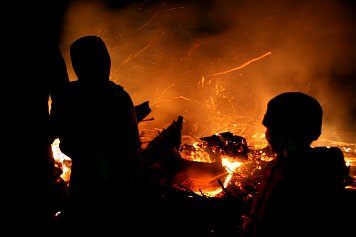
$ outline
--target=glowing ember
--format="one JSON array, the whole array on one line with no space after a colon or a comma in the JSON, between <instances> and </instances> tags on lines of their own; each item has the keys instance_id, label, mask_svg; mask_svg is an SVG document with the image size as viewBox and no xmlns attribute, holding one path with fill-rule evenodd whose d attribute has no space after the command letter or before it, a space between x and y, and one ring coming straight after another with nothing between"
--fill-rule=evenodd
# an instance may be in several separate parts
<instances>
[{"instance_id":1,"label":"glowing ember","mask_svg":"<svg viewBox=\"0 0 356 237\"><path fill-rule=\"evenodd\" d=\"M243 137L234 135L230 132L226 132L208 137L201 138L200 142L193 141L192 145L184 144L181 146L180 153L182 158L197 163L202 165L194 165L194 163L188 169L181 172L174 178L176 182L199 195L213 197L218 197L223 196L227 192L239 193L244 192L245 187L255 185L265 164L275 158L264 148L258 149L257 147L261 146L261 141L250 148L247 146L247 142Z\"/></svg>"},{"instance_id":2,"label":"glowing ember","mask_svg":"<svg viewBox=\"0 0 356 237\"><path fill-rule=\"evenodd\" d=\"M246 159L236 156L230 156L224 155L219 157L218 154L222 154L225 152L219 147L209 147L207 143L195 142L190 146L186 144L182 145L180 153L181 158L194 162L194 164L203 164L199 166L188 167L188 169L178 173L175 178L175 182L180 185L173 187L178 188L185 187L198 195L210 197L223 197L226 191L238 192L246 193L245 188L255 186L267 163L274 159L274 155L268 149L263 135L256 134L252 139L255 143L246 154ZM59 146L60 141L57 138L52 145L52 150L55 161L61 167L63 172L61 175L62 179L68 184L69 183L71 167L71 159L60 151ZM356 153L352 146L343 146L337 145L342 149L345 155L346 164L349 168L350 178L356 179ZM355 180L345 187L352 190L356 187ZM216 169L219 165L223 169ZM252 193L247 195L252 197ZM211 166L204 166L206 164Z\"/></svg>"}]
</instances>

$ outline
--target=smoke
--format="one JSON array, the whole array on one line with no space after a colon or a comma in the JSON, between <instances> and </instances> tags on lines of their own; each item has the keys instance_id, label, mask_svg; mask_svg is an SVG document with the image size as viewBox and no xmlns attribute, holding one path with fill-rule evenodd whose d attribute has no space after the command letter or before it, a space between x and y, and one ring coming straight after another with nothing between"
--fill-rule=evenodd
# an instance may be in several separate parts
<instances>
[{"instance_id":1,"label":"smoke","mask_svg":"<svg viewBox=\"0 0 356 237\"><path fill-rule=\"evenodd\" d=\"M265 1L206 0L186 1L124 1L126 4L114 5L107 1L76 1L71 3L64 21L61 48L66 59L71 80L76 79L70 65L69 46L74 40L84 35L100 35L107 44L112 58L112 80L123 86L130 94L136 105L149 99L152 110L150 115L154 120L140 124L142 131L161 129L167 126L181 114L184 118L183 133L197 137L209 136L214 133L228 131L248 136L257 132L264 133L261 122L268 100L279 93L287 91L301 91L316 97L324 107L324 118L323 135L335 137L335 133L354 133L356 128L354 124L356 103L353 98L355 91L355 65L356 49L354 45L356 33L355 28L355 6L342 1Z\"/></svg>"}]
</instances>

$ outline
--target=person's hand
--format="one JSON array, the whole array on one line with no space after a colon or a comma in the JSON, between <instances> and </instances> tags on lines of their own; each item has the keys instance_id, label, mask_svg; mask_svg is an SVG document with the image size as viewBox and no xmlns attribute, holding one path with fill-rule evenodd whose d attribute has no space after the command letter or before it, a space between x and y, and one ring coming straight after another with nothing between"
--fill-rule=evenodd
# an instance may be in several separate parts
<instances>
[{"instance_id":1,"label":"person's hand","mask_svg":"<svg viewBox=\"0 0 356 237\"><path fill-rule=\"evenodd\" d=\"M149 101L146 101L140 104L135 106L136 115L137 117L137 121L139 122L143 121L143 120L151 111L151 109L149 105Z\"/></svg>"}]
</instances>

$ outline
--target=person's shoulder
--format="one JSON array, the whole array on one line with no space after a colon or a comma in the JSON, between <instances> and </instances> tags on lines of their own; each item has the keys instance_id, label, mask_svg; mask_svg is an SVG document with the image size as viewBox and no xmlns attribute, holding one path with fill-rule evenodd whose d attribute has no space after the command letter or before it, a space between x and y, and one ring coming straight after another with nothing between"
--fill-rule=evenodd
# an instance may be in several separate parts
<instances>
[{"instance_id":1,"label":"person's shoulder","mask_svg":"<svg viewBox=\"0 0 356 237\"><path fill-rule=\"evenodd\" d=\"M311 150L313 151L312 152L313 158L319 168L326 171L335 170L340 170L340 172L344 173L346 168L346 160L345 162L343 151L338 147L316 147Z\"/></svg>"},{"instance_id":2,"label":"person's shoulder","mask_svg":"<svg viewBox=\"0 0 356 237\"><path fill-rule=\"evenodd\" d=\"M344 156L342 150L338 147L316 147L312 148L312 153L314 157L320 157L318 158L328 157L336 159L344 159Z\"/></svg>"},{"instance_id":3,"label":"person's shoulder","mask_svg":"<svg viewBox=\"0 0 356 237\"><path fill-rule=\"evenodd\" d=\"M78 90L79 86L79 82L77 81L70 81L68 85L68 87L69 91Z\"/></svg>"},{"instance_id":4,"label":"person's shoulder","mask_svg":"<svg viewBox=\"0 0 356 237\"><path fill-rule=\"evenodd\" d=\"M126 93L125 89L124 88L124 87L112 81L109 81L107 84L109 87L110 88L115 91L117 92Z\"/></svg>"},{"instance_id":5,"label":"person's shoulder","mask_svg":"<svg viewBox=\"0 0 356 237\"><path fill-rule=\"evenodd\" d=\"M129 93L125 90L123 86L116 83L112 81L109 81L109 84L110 88L111 88L117 93L121 95L121 96L130 97Z\"/></svg>"},{"instance_id":6,"label":"person's shoulder","mask_svg":"<svg viewBox=\"0 0 356 237\"><path fill-rule=\"evenodd\" d=\"M324 185L333 184L332 190L336 190L343 189L345 185L345 181L349 175L349 170L346 164L346 161L344 157L343 151L338 147L317 147L313 149L315 155L318 173L323 180L323 181L319 183L324 183Z\"/></svg>"},{"instance_id":7,"label":"person's shoulder","mask_svg":"<svg viewBox=\"0 0 356 237\"><path fill-rule=\"evenodd\" d=\"M107 84L108 85L113 88L120 89L120 90L124 90L124 87L122 85L118 84L113 81L108 81Z\"/></svg>"},{"instance_id":8,"label":"person's shoulder","mask_svg":"<svg viewBox=\"0 0 356 237\"><path fill-rule=\"evenodd\" d=\"M69 99L73 98L73 97L78 95L79 93L80 95L81 88L80 83L77 81L70 81L68 84L66 92L64 95Z\"/></svg>"}]
</instances>

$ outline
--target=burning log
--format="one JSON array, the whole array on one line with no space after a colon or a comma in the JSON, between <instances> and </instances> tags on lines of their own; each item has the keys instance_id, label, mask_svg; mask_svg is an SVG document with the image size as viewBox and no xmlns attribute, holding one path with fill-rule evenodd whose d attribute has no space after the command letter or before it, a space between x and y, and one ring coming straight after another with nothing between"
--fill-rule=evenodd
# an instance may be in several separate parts
<instances>
[{"instance_id":1,"label":"burning log","mask_svg":"<svg viewBox=\"0 0 356 237\"><path fill-rule=\"evenodd\" d=\"M202 188L211 195L217 194L220 192L227 194L226 188L222 185L221 178L228 180L229 175L233 174L235 168L243 163L248 160L248 153L249 151L246 139L243 137L234 135L230 132L226 132L208 137L203 137L198 140L201 142L196 142L191 145L187 144L183 144L180 149L180 153L186 164L186 168L177 174L175 178L176 183L178 183L178 189L182 184L199 191L204 197L204 194ZM224 186L228 186L226 182Z\"/></svg>"},{"instance_id":2,"label":"burning log","mask_svg":"<svg viewBox=\"0 0 356 237\"><path fill-rule=\"evenodd\" d=\"M195 143L192 145L185 144L181 147L180 152L184 158L190 160L192 156L202 156L204 151L207 158L208 162L217 162L222 163L221 159L224 157L229 157L243 161L246 161L248 158L247 153L248 155L249 150L246 139L240 136L234 135L230 132L225 132L217 135L213 135L209 137L202 137L199 144Z\"/></svg>"},{"instance_id":3,"label":"burning log","mask_svg":"<svg viewBox=\"0 0 356 237\"><path fill-rule=\"evenodd\" d=\"M238 235L238 225L242 223L242 215L244 202L241 198L231 195L219 179L230 174L223 165L222 159L227 156L234 157L238 160L246 161L248 149L246 141L243 137L235 136L229 132L200 139L201 143L193 145L182 144L182 137L183 117L179 116L171 125L164 129L151 141L147 145L142 154L144 163L143 173L140 179L137 191L130 200L134 202L137 208L148 216L141 216L149 230L154 226L159 226L153 233L169 233L173 230L177 233L185 234L188 228L193 235L211 235L211 232ZM200 194L188 186L189 181L196 183L202 183L220 188L228 198L217 198L206 196L203 190ZM209 161L201 162L196 156L204 154ZM224 219L225 213L233 213L236 217ZM182 216L184 220L184 228L176 228L178 223L182 221Z\"/></svg>"},{"instance_id":4,"label":"burning log","mask_svg":"<svg viewBox=\"0 0 356 237\"><path fill-rule=\"evenodd\" d=\"M168 187L170 186L175 175L178 171L182 169L184 165L181 158L179 153L179 149L181 145L181 132L183 124L183 117L179 116L177 120L173 121L171 125L164 129L151 141L148 144L142 153L143 161L144 162L143 173L144 179L152 184L156 182L163 184Z\"/></svg>"},{"instance_id":5,"label":"burning log","mask_svg":"<svg viewBox=\"0 0 356 237\"><path fill-rule=\"evenodd\" d=\"M206 196L201 189L202 186L208 190L221 190L216 192L228 193L220 180L221 178L225 179L234 172L228 169L228 165L223 163L229 158L230 163L240 164L248 160L248 148L246 138L235 135L229 132L222 133L208 137L203 137L193 144L182 144L182 137L183 117L179 116L177 120L173 121L171 125L164 129L151 141L148 144L142 153L144 162L143 176L141 186L152 188L148 191L156 190L158 193L165 192L176 192L178 190L184 191L190 195L193 192L197 193L200 191L201 196Z\"/></svg>"}]
</instances>

